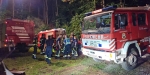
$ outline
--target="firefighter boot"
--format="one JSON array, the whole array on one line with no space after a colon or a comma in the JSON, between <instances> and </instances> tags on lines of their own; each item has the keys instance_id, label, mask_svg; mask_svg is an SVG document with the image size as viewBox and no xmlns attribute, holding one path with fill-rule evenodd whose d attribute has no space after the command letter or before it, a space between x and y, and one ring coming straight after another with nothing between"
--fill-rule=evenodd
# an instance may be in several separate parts
<instances>
[{"instance_id":1,"label":"firefighter boot","mask_svg":"<svg viewBox=\"0 0 150 75\"><path fill-rule=\"evenodd\" d=\"M36 59L36 54L32 54L32 58L35 59Z\"/></svg>"},{"instance_id":2,"label":"firefighter boot","mask_svg":"<svg viewBox=\"0 0 150 75\"><path fill-rule=\"evenodd\" d=\"M64 55L63 58L67 59L67 55Z\"/></svg>"},{"instance_id":3,"label":"firefighter boot","mask_svg":"<svg viewBox=\"0 0 150 75\"><path fill-rule=\"evenodd\" d=\"M71 59L71 56L69 55L68 54L67 59Z\"/></svg>"}]
</instances>

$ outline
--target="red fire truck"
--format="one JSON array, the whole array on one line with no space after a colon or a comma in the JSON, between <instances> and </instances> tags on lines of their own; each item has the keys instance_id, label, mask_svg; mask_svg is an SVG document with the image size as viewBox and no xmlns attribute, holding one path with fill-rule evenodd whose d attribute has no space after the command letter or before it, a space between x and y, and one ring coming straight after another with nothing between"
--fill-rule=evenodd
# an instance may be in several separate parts
<instances>
[{"instance_id":1,"label":"red fire truck","mask_svg":"<svg viewBox=\"0 0 150 75\"><path fill-rule=\"evenodd\" d=\"M139 58L143 58L149 56L150 50L150 7L146 6L138 7L130 7L118 8L115 6L111 6L104 8L86 13L82 25L82 51L84 55L91 57L96 61L102 60L113 61L118 64L121 64L124 69L127 70L131 70L135 68L137 66Z\"/></svg>"},{"instance_id":2,"label":"red fire truck","mask_svg":"<svg viewBox=\"0 0 150 75\"><path fill-rule=\"evenodd\" d=\"M33 21L27 20L11 19L7 19L6 18L5 23L1 23L0 30L0 36L1 34L0 39L0 47L1 49L5 48L9 46L8 44L11 40L13 43L13 44L16 48L17 49L21 51L24 51L25 50L27 46L31 45L33 40L34 34L34 25Z\"/></svg>"},{"instance_id":3,"label":"red fire truck","mask_svg":"<svg viewBox=\"0 0 150 75\"><path fill-rule=\"evenodd\" d=\"M59 33L65 34L66 30L62 28L58 28L56 29L52 29L44 31L40 31L38 34L38 47L40 47L40 39L42 36L42 34L45 34L46 40L48 37L48 35L53 35L53 38L56 39L58 37Z\"/></svg>"}]
</instances>

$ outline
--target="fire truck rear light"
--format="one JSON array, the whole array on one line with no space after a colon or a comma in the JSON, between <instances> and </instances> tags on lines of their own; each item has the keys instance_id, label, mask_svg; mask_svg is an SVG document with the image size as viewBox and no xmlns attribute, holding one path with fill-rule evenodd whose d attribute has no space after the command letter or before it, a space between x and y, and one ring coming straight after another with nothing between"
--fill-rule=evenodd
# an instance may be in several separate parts
<instances>
[{"instance_id":1,"label":"fire truck rear light","mask_svg":"<svg viewBox=\"0 0 150 75\"><path fill-rule=\"evenodd\" d=\"M5 47L8 45L4 44L4 48Z\"/></svg>"},{"instance_id":2,"label":"fire truck rear light","mask_svg":"<svg viewBox=\"0 0 150 75\"><path fill-rule=\"evenodd\" d=\"M5 25L6 24L9 22L5 21Z\"/></svg>"},{"instance_id":3,"label":"fire truck rear light","mask_svg":"<svg viewBox=\"0 0 150 75\"><path fill-rule=\"evenodd\" d=\"M6 43L8 40L5 40Z\"/></svg>"}]
</instances>

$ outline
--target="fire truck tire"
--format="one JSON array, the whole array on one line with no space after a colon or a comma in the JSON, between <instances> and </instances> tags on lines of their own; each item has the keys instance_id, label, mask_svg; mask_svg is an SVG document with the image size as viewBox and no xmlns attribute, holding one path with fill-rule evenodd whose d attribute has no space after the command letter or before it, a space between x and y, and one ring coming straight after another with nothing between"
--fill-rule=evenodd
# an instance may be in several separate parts
<instances>
[{"instance_id":1,"label":"fire truck tire","mask_svg":"<svg viewBox=\"0 0 150 75\"><path fill-rule=\"evenodd\" d=\"M96 62L100 62L101 60L93 57L93 60Z\"/></svg>"},{"instance_id":2,"label":"fire truck tire","mask_svg":"<svg viewBox=\"0 0 150 75\"><path fill-rule=\"evenodd\" d=\"M138 63L138 59L139 55L137 51L137 48L135 46L131 45L129 48L129 50L127 56L124 61L121 65L123 66L121 67L128 71L132 70L136 67Z\"/></svg>"}]
</instances>

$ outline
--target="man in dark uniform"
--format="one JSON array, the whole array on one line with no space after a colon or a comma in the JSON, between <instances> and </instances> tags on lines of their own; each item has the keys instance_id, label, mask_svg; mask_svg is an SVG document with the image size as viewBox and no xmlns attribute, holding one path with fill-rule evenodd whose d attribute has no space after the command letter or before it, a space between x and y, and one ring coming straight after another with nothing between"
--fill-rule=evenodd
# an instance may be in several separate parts
<instances>
[{"instance_id":1,"label":"man in dark uniform","mask_svg":"<svg viewBox=\"0 0 150 75\"><path fill-rule=\"evenodd\" d=\"M56 59L60 57L61 45L61 41L62 35L61 34L57 37L56 42L56 50L57 48L55 56Z\"/></svg>"},{"instance_id":2,"label":"man in dark uniform","mask_svg":"<svg viewBox=\"0 0 150 75\"><path fill-rule=\"evenodd\" d=\"M51 62L52 49L52 48L54 44L54 40L53 40L51 35L49 35L47 40L46 41L45 45L44 46L45 49L46 47L45 56L47 64L50 64Z\"/></svg>"},{"instance_id":3,"label":"man in dark uniform","mask_svg":"<svg viewBox=\"0 0 150 75\"><path fill-rule=\"evenodd\" d=\"M40 44L41 54L40 52L41 55L44 54L44 50L43 52L45 41L46 41L45 34L42 34L42 37L40 39Z\"/></svg>"},{"instance_id":4,"label":"man in dark uniform","mask_svg":"<svg viewBox=\"0 0 150 75\"><path fill-rule=\"evenodd\" d=\"M33 42L34 46L34 50L32 56L33 60L34 59L38 58L36 57L37 51L37 35L35 35Z\"/></svg>"},{"instance_id":5,"label":"man in dark uniform","mask_svg":"<svg viewBox=\"0 0 150 75\"><path fill-rule=\"evenodd\" d=\"M72 55L76 57L78 56L77 49L78 40L77 39L75 35L74 34L72 45L73 49L72 47Z\"/></svg>"}]
</instances>

